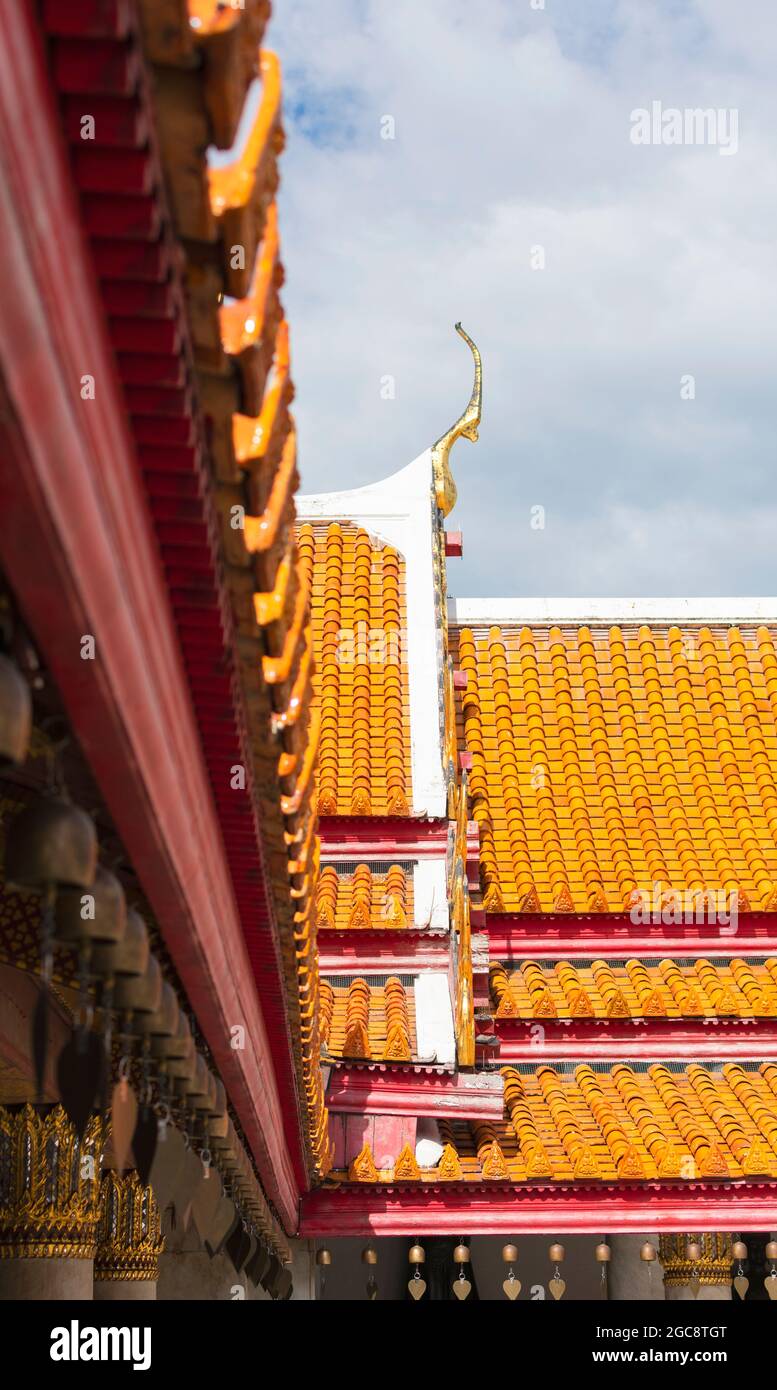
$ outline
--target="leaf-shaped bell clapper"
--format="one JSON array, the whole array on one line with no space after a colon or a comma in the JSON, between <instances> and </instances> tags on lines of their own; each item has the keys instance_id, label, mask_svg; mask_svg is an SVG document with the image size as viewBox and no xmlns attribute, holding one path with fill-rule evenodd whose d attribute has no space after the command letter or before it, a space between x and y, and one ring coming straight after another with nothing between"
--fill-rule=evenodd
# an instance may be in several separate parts
<instances>
[{"instance_id":1,"label":"leaf-shaped bell clapper","mask_svg":"<svg viewBox=\"0 0 777 1390\"><path fill-rule=\"evenodd\" d=\"M107 980L116 980L117 990L122 981L142 976L146 972L150 956L150 949L148 933L145 923L135 908L127 907L125 930L119 939L109 942L97 942L92 949L91 968L93 973ZM114 999L114 1008L126 1007Z\"/></svg>"},{"instance_id":2,"label":"leaf-shaped bell clapper","mask_svg":"<svg viewBox=\"0 0 777 1390\"><path fill-rule=\"evenodd\" d=\"M0 766L20 766L27 757L32 726L32 706L29 686L16 665L6 655L0 655Z\"/></svg>"},{"instance_id":3,"label":"leaf-shaped bell clapper","mask_svg":"<svg viewBox=\"0 0 777 1390\"><path fill-rule=\"evenodd\" d=\"M5 877L9 887L29 890L40 893L68 888L86 890L93 886L97 865L98 844L94 824L89 816L65 797L57 795L43 795L18 815L8 827L5 854Z\"/></svg>"},{"instance_id":4,"label":"leaf-shaped bell clapper","mask_svg":"<svg viewBox=\"0 0 777 1390\"><path fill-rule=\"evenodd\" d=\"M87 891L67 887L58 894L55 911L55 940L74 948L95 942L120 942L126 930L127 912L126 901L123 889L117 877L102 865L98 865L93 883Z\"/></svg>"}]
</instances>

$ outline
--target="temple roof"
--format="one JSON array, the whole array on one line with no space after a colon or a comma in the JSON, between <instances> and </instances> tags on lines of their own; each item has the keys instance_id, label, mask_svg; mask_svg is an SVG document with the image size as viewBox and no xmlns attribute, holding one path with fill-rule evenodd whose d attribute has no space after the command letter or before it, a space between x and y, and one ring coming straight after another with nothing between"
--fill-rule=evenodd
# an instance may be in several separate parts
<instances>
[{"instance_id":1,"label":"temple roof","mask_svg":"<svg viewBox=\"0 0 777 1390\"><path fill-rule=\"evenodd\" d=\"M393 546L381 542L353 523L306 523L299 528L298 543L304 573L310 582L317 696L322 716L318 773L319 810L322 815L409 815L411 786L408 676L405 637L407 621L404 560Z\"/></svg>"},{"instance_id":2,"label":"temple roof","mask_svg":"<svg viewBox=\"0 0 777 1390\"><path fill-rule=\"evenodd\" d=\"M681 894L716 893L721 911L736 892L739 911L777 909L777 626L589 626L505 625L496 628L462 627L458 632L458 665L467 677L460 708L461 741L471 758L470 791L481 840L481 874L485 905L490 912L624 912L644 895Z\"/></svg>"},{"instance_id":3,"label":"temple roof","mask_svg":"<svg viewBox=\"0 0 777 1390\"><path fill-rule=\"evenodd\" d=\"M727 1018L774 1018L777 1014L777 958L751 962L742 959L712 960L701 958L691 961L598 960L588 964L563 960L556 962L523 961L518 969L495 961L490 968L491 997L497 1019Z\"/></svg>"},{"instance_id":4,"label":"temple roof","mask_svg":"<svg viewBox=\"0 0 777 1390\"><path fill-rule=\"evenodd\" d=\"M387 864L373 871L367 862L360 862L351 873L339 873L332 863L321 869L316 900L316 919L318 927L324 929L401 929L413 924L413 876L400 864Z\"/></svg>"},{"instance_id":5,"label":"temple roof","mask_svg":"<svg viewBox=\"0 0 777 1390\"><path fill-rule=\"evenodd\" d=\"M443 1153L436 1167L421 1170L409 1150L397 1155L393 1167L378 1169L368 1148L351 1163L346 1179L357 1183L524 1182L574 1183L709 1180L777 1178L777 1065L765 1062L758 1070L728 1063L718 1070L690 1064L683 1070L658 1064L643 1069L622 1064L603 1069L581 1064L571 1076L551 1066L504 1069L505 1121L439 1121ZM332 1178L343 1180L347 1175L333 1170Z\"/></svg>"},{"instance_id":6,"label":"temple roof","mask_svg":"<svg viewBox=\"0 0 777 1390\"><path fill-rule=\"evenodd\" d=\"M416 1059L418 1054L415 1013L415 992L396 976L392 976L378 985L370 985L363 977L355 977L347 986L335 985L324 979L320 985L321 1014L320 1031L326 1057L360 1061L408 1062Z\"/></svg>"}]
</instances>

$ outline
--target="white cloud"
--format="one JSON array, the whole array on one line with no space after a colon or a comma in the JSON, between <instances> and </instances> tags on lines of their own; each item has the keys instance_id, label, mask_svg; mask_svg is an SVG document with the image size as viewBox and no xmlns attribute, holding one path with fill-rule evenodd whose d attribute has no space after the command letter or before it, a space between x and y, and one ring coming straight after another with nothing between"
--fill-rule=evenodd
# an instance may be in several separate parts
<instances>
[{"instance_id":1,"label":"white cloud","mask_svg":"<svg viewBox=\"0 0 777 1390\"><path fill-rule=\"evenodd\" d=\"M455 522L465 531L465 558L450 574L458 594L716 594L773 591L774 486L777 160L772 134L777 116L773 79L777 26L764 21L763 0L704 0L646 5L638 0L549 0L541 12L521 0L326 0L280 6L269 37L284 59L288 145L283 161L281 211L304 489L352 486L386 475L418 455L458 414L470 392L471 363L451 324L460 317L483 351L485 399L480 444L458 443L452 457L459 491ZM679 107L738 107L739 152L724 159L714 147L635 147L629 140L630 112L655 100ZM550 522L542 534L527 531L528 507L545 505ZM546 249L547 269L532 271L528 252L539 243ZM695 376L696 400L680 400L680 378ZM379 138L384 114L396 119L396 140ZM381 399L381 377L396 377L396 399ZM671 559L651 538L671 536Z\"/></svg>"}]
</instances>

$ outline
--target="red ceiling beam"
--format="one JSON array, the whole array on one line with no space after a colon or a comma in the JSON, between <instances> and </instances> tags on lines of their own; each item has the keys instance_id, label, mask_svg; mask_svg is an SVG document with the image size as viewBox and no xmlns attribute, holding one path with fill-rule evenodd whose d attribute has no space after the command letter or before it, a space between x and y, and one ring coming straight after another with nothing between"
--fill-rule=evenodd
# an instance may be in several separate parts
<instances>
[{"instance_id":1,"label":"red ceiling beam","mask_svg":"<svg viewBox=\"0 0 777 1390\"><path fill-rule=\"evenodd\" d=\"M678 1232L701 1229L744 1232L768 1230L774 1223L777 1198L777 1184L730 1183L724 1184L690 1184L683 1189L662 1185L556 1189L531 1187L501 1189L471 1184L466 1189L435 1187L428 1190L384 1190L363 1185L336 1190L321 1188L303 1198L300 1233L303 1238L418 1236L423 1235L554 1235L644 1232Z\"/></svg>"},{"instance_id":2,"label":"red ceiling beam","mask_svg":"<svg viewBox=\"0 0 777 1390\"><path fill-rule=\"evenodd\" d=\"M326 1094L327 1108L333 1113L385 1114L456 1119L492 1119L501 1123L504 1109L502 1077L497 1074L449 1074L382 1067L340 1068L333 1071Z\"/></svg>"},{"instance_id":3,"label":"red ceiling beam","mask_svg":"<svg viewBox=\"0 0 777 1390\"><path fill-rule=\"evenodd\" d=\"M32 4L19 3L6 14L0 51L0 264L5 295L0 327L0 362L5 384L0 429L0 559L62 696L75 731L140 879L258 1163L263 1182L289 1231L296 1225L301 1153L289 1153L269 1040L250 966L160 560L127 428L127 421L73 194ZM97 660L81 661L81 638L88 633L95 637ZM95 379L95 399L82 400L79 381L84 373ZM244 1025L245 1048L231 1047L233 1026Z\"/></svg>"},{"instance_id":4,"label":"red ceiling beam","mask_svg":"<svg viewBox=\"0 0 777 1390\"><path fill-rule=\"evenodd\" d=\"M774 951L777 947L777 912L740 913L735 933L727 925L709 926L634 925L626 914L599 915L577 914L488 914L487 922L491 959L509 960L529 956L542 959L634 956L656 958L667 956L737 956Z\"/></svg>"}]
</instances>

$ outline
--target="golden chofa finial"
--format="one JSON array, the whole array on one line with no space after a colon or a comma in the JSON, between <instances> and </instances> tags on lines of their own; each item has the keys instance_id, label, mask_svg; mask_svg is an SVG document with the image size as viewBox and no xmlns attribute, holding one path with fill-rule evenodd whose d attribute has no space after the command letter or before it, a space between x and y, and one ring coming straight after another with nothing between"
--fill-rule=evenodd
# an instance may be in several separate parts
<instances>
[{"instance_id":1,"label":"golden chofa finial","mask_svg":"<svg viewBox=\"0 0 777 1390\"><path fill-rule=\"evenodd\" d=\"M449 467L449 454L452 446L461 435L473 442L477 441L482 408L482 364L479 350L459 322L454 328L469 346L475 362L475 375L473 388L468 406L458 420L433 446L432 453L434 487L437 504L443 515L447 516L455 504L457 492Z\"/></svg>"}]
</instances>

